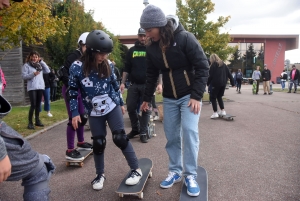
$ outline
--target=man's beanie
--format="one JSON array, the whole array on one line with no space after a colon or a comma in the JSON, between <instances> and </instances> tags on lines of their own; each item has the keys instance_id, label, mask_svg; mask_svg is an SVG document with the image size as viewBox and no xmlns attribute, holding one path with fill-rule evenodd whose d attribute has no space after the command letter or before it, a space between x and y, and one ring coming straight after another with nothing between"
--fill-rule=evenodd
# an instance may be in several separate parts
<instances>
[{"instance_id":1,"label":"man's beanie","mask_svg":"<svg viewBox=\"0 0 300 201\"><path fill-rule=\"evenodd\" d=\"M166 25L167 24L167 20L164 13L163 12L160 8L153 5L148 5L143 11L142 15L140 19L140 26L145 29L149 28L162 27Z\"/></svg>"}]
</instances>

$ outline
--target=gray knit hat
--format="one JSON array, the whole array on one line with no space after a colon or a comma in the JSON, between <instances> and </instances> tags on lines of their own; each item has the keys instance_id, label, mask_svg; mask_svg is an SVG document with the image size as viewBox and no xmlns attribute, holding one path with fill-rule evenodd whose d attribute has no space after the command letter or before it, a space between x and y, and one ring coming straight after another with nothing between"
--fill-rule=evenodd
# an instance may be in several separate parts
<instances>
[{"instance_id":1,"label":"gray knit hat","mask_svg":"<svg viewBox=\"0 0 300 201\"><path fill-rule=\"evenodd\" d=\"M167 20L164 13L163 12L160 8L153 5L148 5L143 11L142 15L140 19L140 26L145 29L150 28L158 27L162 27L166 25L167 24Z\"/></svg>"}]
</instances>

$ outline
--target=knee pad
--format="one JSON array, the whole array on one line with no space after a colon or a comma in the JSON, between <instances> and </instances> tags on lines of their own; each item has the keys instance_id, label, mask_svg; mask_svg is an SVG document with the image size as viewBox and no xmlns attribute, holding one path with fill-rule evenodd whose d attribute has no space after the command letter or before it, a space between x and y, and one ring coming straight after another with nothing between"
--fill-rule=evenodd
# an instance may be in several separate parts
<instances>
[{"instance_id":1,"label":"knee pad","mask_svg":"<svg viewBox=\"0 0 300 201\"><path fill-rule=\"evenodd\" d=\"M103 136L99 136L95 137L92 137L93 141L93 153L97 155L99 155L103 153L104 153L104 152L106 145L106 138Z\"/></svg>"},{"instance_id":2,"label":"knee pad","mask_svg":"<svg viewBox=\"0 0 300 201\"><path fill-rule=\"evenodd\" d=\"M122 150L123 150L127 147L129 139L127 137L124 130L123 129L121 130L117 130L112 132L113 136L113 141L117 147L118 147Z\"/></svg>"}]
</instances>

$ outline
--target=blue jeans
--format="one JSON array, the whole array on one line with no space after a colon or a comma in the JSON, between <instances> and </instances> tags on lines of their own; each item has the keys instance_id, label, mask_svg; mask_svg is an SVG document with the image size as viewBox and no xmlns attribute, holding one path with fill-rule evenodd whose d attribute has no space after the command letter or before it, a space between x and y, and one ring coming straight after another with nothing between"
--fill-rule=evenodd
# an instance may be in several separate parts
<instances>
[{"instance_id":1,"label":"blue jeans","mask_svg":"<svg viewBox=\"0 0 300 201\"><path fill-rule=\"evenodd\" d=\"M45 88L44 92L43 90L44 102L44 111L48 111L46 112L50 111L50 88ZM42 110L42 106L41 104L40 111L41 112Z\"/></svg>"},{"instance_id":2,"label":"blue jeans","mask_svg":"<svg viewBox=\"0 0 300 201\"><path fill-rule=\"evenodd\" d=\"M283 89L285 89L285 82L287 81L281 81L282 90Z\"/></svg>"},{"instance_id":3,"label":"blue jeans","mask_svg":"<svg viewBox=\"0 0 300 201\"><path fill-rule=\"evenodd\" d=\"M164 127L165 135L167 139L167 143L165 147L167 152L169 156L169 171L179 173L177 174L185 176L188 175L192 175L197 176L197 163L199 147L200 143L198 131L198 126L200 114L195 114L191 112L190 107L187 106L190 99L190 94L177 100L176 99L164 98L163 101L163 111L165 115L164 122ZM202 101L200 104L202 105Z\"/></svg>"},{"instance_id":4,"label":"blue jeans","mask_svg":"<svg viewBox=\"0 0 300 201\"><path fill-rule=\"evenodd\" d=\"M290 91L291 91L293 87L294 84L294 90L297 91L298 80L290 80L289 92Z\"/></svg>"}]
</instances>

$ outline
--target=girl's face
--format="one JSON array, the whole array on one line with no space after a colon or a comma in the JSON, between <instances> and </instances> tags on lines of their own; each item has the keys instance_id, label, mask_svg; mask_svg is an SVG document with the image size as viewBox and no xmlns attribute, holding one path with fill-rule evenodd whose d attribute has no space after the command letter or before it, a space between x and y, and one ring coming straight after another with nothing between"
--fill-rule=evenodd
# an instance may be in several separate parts
<instances>
[{"instance_id":1,"label":"girl's face","mask_svg":"<svg viewBox=\"0 0 300 201\"><path fill-rule=\"evenodd\" d=\"M108 54L106 53L101 53L97 52L96 57L96 62L97 64L101 64L106 58L107 60Z\"/></svg>"},{"instance_id":2,"label":"girl's face","mask_svg":"<svg viewBox=\"0 0 300 201\"><path fill-rule=\"evenodd\" d=\"M156 42L157 41L160 39L160 35L159 28L148 28L150 29L145 29L146 33L146 37L152 39L152 41Z\"/></svg>"},{"instance_id":3,"label":"girl's face","mask_svg":"<svg viewBox=\"0 0 300 201\"><path fill-rule=\"evenodd\" d=\"M38 62L39 58L39 56L35 54L33 54L30 58L30 60L34 63Z\"/></svg>"}]
</instances>

